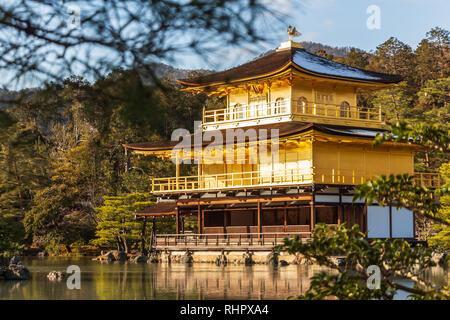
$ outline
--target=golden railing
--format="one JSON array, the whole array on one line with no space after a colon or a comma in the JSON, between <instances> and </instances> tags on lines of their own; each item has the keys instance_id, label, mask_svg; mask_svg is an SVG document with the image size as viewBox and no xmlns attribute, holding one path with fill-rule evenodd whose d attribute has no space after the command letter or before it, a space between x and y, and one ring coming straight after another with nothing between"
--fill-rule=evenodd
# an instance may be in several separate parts
<instances>
[{"instance_id":1,"label":"golden railing","mask_svg":"<svg viewBox=\"0 0 450 320\"><path fill-rule=\"evenodd\" d=\"M269 116L285 115L290 114L290 110L289 105L287 100L282 102L276 102L260 104L248 105L243 105L233 106L229 108L225 109L205 110L203 112L203 123L211 123L235 120L254 119Z\"/></svg>"},{"instance_id":2,"label":"golden railing","mask_svg":"<svg viewBox=\"0 0 450 320\"><path fill-rule=\"evenodd\" d=\"M179 247L185 247L191 249L201 247L216 247L218 246L222 248L225 246L236 247L246 247L251 246L256 247L267 246L271 248L278 244L282 244L285 238L298 236L304 239L301 241L309 241L305 238L310 238L311 232L275 232L253 233L212 233L192 234L188 233L184 234L157 234L155 237L155 248L162 249L174 246Z\"/></svg>"},{"instance_id":3,"label":"golden railing","mask_svg":"<svg viewBox=\"0 0 450 320\"><path fill-rule=\"evenodd\" d=\"M163 178L156 178L152 179L152 192L196 190L210 190L240 187L255 186L308 183L312 182L313 178L312 174L302 169L289 169L270 172L253 171L249 172L225 173L221 174L194 176L187 176Z\"/></svg>"},{"instance_id":4,"label":"golden railing","mask_svg":"<svg viewBox=\"0 0 450 320\"><path fill-rule=\"evenodd\" d=\"M284 169L286 170L266 171L258 171L227 173L210 175L157 178L152 179L152 192L171 192L184 191L207 190L214 190L232 188L266 186L276 186L296 184L306 184L310 183L323 184L354 185L362 184L373 175L366 175L356 170L337 170L333 169L321 170L313 174L305 169ZM442 185L441 179L439 173L414 173L415 181L428 188L436 188Z\"/></svg>"},{"instance_id":5,"label":"golden railing","mask_svg":"<svg viewBox=\"0 0 450 320\"><path fill-rule=\"evenodd\" d=\"M416 183L428 188L438 188L442 186L443 185L443 181L439 173L415 173L414 175L414 179Z\"/></svg>"},{"instance_id":6,"label":"golden railing","mask_svg":"<svg viewBox=\"0 0 450 320\"><path fill-rule=\"evenodd\" d=\"M370 121L381 122L381 108L379 107L370 108L351 106L346 106L330 104L322 104L316 103L314 104L294 105L292 109L293 109L293 114L304 115L310 115L338 119L344 119L361 120Z\"/></svg>"},{"instance_id":7,"label":"golden railing","mask_svg":"<svg viewBox=\"0 0 450 320\"><path fill-rule=\"evenodd\" d=\"M237 120L243 120L254 119L271 116L290 115L288 114L299 115L303 115L336 119L343 119L360 120L378 122L382 122L381 107L370 108L330 104L316 103L303 103L299 104L295 101L284 100L277 102L256 104L244 105L236 105L225 109L203 110L203 123L209 124L213 123Z\"/></svg>"}]
</instances>

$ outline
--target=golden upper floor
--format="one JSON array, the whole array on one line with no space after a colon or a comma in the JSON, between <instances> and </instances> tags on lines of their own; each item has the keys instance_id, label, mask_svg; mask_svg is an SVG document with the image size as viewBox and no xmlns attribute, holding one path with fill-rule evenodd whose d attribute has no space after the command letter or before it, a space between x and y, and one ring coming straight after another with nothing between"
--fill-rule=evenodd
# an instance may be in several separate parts
<instances>
[{"instance_id":1,"label":"golden upper floor","mask_svg":"<svg viewBox=\"0 0 450 320\"><path fill-rule=\"evenodd\" d=\"M212 94L226 97L225 107L219 110L203 110L203 130L212 130L293 121L373 128L382 128L382 118L381 107L369 108L358 106L356 95L360 92L383 89L401 81L401 77L364 70L341 64L307 52L293 41L284 42L277 50L252 61L234 68L193 79L178 81L185 86L184 91Z\"/></svg>"}]
</instances>

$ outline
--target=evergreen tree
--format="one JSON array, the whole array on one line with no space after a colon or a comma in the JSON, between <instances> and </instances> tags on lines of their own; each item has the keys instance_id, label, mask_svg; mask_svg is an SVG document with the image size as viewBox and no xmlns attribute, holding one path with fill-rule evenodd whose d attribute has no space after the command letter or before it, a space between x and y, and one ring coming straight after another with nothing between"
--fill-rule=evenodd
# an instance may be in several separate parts
<instances>
[{"instance_id":1,"label":"evergreen tree","mask_svg":"<svg viewBox=\"0 0 450 320\"><path fill-rule=\"evenodd\" d=\"M134 243L139 240L141 227L141 223L137 222L133 213L143 209L153 204L148 194L140 193L133 193L121 196L104 196L104 205L97 209L98 213L97 218L98 221L96 234L97 238L92 241L93 244L103 247L111 247L116 246L118 250L128 252Z\"/></svg>"}]
</instances>

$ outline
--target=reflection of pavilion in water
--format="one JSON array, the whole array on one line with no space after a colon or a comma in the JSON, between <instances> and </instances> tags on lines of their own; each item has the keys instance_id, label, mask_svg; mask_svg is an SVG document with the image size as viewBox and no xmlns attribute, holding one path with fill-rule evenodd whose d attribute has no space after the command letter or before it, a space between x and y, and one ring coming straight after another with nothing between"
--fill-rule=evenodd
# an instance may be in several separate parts
<instances>
[{"instance_id":1,"label":"reflection of pavilion in water","mask_svg":"<svg viewBox=\"0 0 450 320\"><path fill-rule=\"evenodd\" d=\"M214 268L209 264L200 264L189 267L184 265L157 265L158 270L151 275L151 287L156 292L166 291L176 295L175 299L285 299L290 296L295 296L303 293L309 288L310 278L322 269L316 266L292 266L273 269L264 265L255 265L251 267L237 266L218 267Z\"/></svg>"}]
</instances>

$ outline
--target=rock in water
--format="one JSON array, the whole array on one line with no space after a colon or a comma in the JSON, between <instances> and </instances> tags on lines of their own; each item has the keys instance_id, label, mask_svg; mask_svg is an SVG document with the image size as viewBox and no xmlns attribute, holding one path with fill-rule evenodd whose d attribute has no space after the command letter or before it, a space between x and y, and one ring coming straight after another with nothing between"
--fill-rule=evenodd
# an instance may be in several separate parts
<instances>
[{"instance_id":1,"label":"rock in water","mask_svg":"<svg viewBox=\"0 0 450 320\"><path fill-rule=\"evenodd\" d=\"M287 266L290 264L288 262L284 260L280 260L279 262L280 266Z\"/></svg>"},{"instance_id":2,"label":"rock in water","mask_svg":"<svg viewBox=\"0 0 450 320\"><path fill-rule=\"evenodd\" d=\"M248 251L243 254L244 261L244 265L249 266L253 264L254 264L254 262L252 258L252 254Z\"/></svg>"},{"instance_id":3,"label":"rock in water","mask_svg":"<svg viewBox=\"0 0 450 320\"><path fill-rule=\"evenodd\" d=\"M14 256L10 259L9 264L10 265L22 265L22 262L18 256Z\"/></svg>"},{"instance_id":4,"label":"rock in water","mask_svg":"<svg viewBox=\"0 0 450 320\"><path fill-rule=\"evenodd\" d=\"M61 281L64 277L64 273L59 271L51 271L47 276L47 278L51 281Z\"/></svg>"},{"instance_id":5,"label":"rock in water","mask_svg":"<svg viewBox=\"0 0 450 320\"><path fill-rule=\"evenodd\" d=\"M115 259L118 261L127 261L128 258L126 253L121 251L122 252L118 252L117 255L116 257L115 255Z\"/></svg>"},{"instance_id":6,"label":"rock in water","mask_svg":"<svg viewBox=\"0 0 450 320\"><path fill-rule=\"evenodd\" d=\"M189 264L193 262L193 258L191 253L189 251L185 251L187 252L183 255L181 262L187 264Z\"/></svg>"},{"instance_id":7,"label":"rock in water","mask_svg":"<svg viewBox=\"0 0 450 320\"><path fill-rule=\"evenodd\" d=\"M159 261L159 256L158 252L154 251L150 252L148 261L146 262L151 263L158 263Z\"/></svg>"},{"instance_id":8,"label":"rock in water","mask_svg":"<svg viewBox=\"0 0 450 320\"><path fill-rule=\"evenodd\" d=\"M227 265L227 257L223 253L217 257L215 261L215 264L218 266L222 265L225 266Z\"/></svg>"},{"instance_id":9,"label":"rock in water","mask_svg":"<svg viewBox=\"0 0 450 320\"><path fill-rule=\"evenodd\" d=\"M279 260L277 255L273 252L272 252L268 254L267 259L267 264L272 267L277 267L279 263Z\"/></svg>"},{"instance_id":10,"label":"rock in water","mask_svg":"<svg viewBox=\"0 0 450 320\"><path fill-rule=\"evenodd\" d=\"M138 255L133 257L129 260L132 262L135 263L146 263L148 259L148 257L144 255Z\"/></svg>"},{"instance_id":11,"label":"rock in water","mask_svg":"<svg viewBox=\"0 0 450 320\"><path fill-rule=\"evenodd\" d=\"M47 251L44 250L37 253L38 258L39 257L44 257L48 256L48 255Z\"/></svg>"},{"instance_id":12,"label":"rock in water","mask_svg":"<svg viewBox=\"0 0 450 320\"><path fill-rule=\"evenodd\" d=\"M31 279L29 270L24 266L20 264L21 265L13 264L8 265L10 266L5 267L2 273L3 273L3 278L6 280L27 280Z\"/></svg>"},{"instance_id":13,"label":"rock in water","mask_svg":"<svg viewBox=\"0 0 450 320\"><path fill-rule=\"evenodd\" d=\"M111 251L107 253L103 256L103 260L108 261L115 261L115 258L113 252L112 253Z\"/></svg>"}]
</instances>

